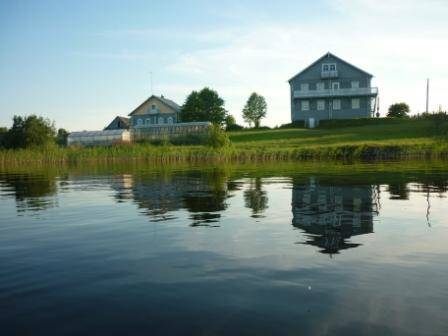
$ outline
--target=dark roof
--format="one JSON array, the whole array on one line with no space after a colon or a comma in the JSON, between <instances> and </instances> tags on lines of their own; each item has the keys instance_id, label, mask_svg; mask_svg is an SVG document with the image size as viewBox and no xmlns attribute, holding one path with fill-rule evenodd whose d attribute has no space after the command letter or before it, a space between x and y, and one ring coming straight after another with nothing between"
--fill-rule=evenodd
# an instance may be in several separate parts
<instances>
[{"instance_id":1,"label":"dark roof","mask_svg":"<svg viewBox=\"0 0 448 336\"><path fill-rule=\"evenodd\" d=\"M163 103L169 107L173 109L177 112L179 112L181 108L178 104L173 101L162 96L161 96L152 95L142 103L130 113L128 115L130 116L143 105L151 99L154 98L158 100Z\"/></svg>"},{"instance_id":2,"label":"dark roof","mask_svg":"<svg viewBox=\"0 0 448 336\"><path fill-rule=\"evenodd\" d=\"M126 127L124 128L129 128L130 124L130 118L118 116L116 117L115 117L109 125L105 127L105 130L112 126L112 125L117 119L121 121L121 123Z\"/></svg>"},{"instance_id":3,"label":"dark roof","mask_svg":"<svg viewBox=\"0 0 448 336\"><path fill-rule=\"evenodd\" d=\"M329 52L327 52L327 53L305 68L288 80L288 82L289 82L307 70L326 57L330 57L331 56L344 63L362 72L371 77L374 77L371 74L359 68L344 60Z\"/></svg>"}]
</instances>

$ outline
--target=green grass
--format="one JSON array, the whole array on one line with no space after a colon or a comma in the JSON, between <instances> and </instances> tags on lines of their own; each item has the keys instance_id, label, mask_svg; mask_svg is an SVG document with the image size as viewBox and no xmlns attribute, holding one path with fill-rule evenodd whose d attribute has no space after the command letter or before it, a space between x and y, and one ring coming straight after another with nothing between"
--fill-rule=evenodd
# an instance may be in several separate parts
<instances>
[{"instance_id":1,"label":"green grass","mask_svg":"<svg viewBox=\"0 0 448 336\"><path fill-rule=\"evenodd\" d=\"M100 161L108 162L113 161L118 161L122 162L144 160L162 162L228 161L294 160L315 159L319 160L328 159L332 160L349 159L376 160L434 158L448 158L448 140L437 132L437 123L433 120L400 120L390 124L383 124L326 129L279 129L269 130L228 132L232 146L216 149L205 146L158 146L142 144L87 148L62 148L52 147L48 149L20 150L0 150L0 164L35 162L46 163Z\"/></svg>"}]
</instances>

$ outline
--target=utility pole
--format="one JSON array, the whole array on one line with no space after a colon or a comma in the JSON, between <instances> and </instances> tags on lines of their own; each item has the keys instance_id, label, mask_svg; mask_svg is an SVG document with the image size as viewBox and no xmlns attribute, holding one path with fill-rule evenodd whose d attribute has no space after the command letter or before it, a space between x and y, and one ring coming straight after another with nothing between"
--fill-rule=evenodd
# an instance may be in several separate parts
<instances>
[{"instance_id":1,"label":"utility pole","mask_svg":"<svg viewBox=\"0 0 448 336\"><path fill-rule=\"evenodd\" d=\"M429 77L427 80L426 95L426 112L428 115L429 111Z\"/></svg>"}]
</instances>

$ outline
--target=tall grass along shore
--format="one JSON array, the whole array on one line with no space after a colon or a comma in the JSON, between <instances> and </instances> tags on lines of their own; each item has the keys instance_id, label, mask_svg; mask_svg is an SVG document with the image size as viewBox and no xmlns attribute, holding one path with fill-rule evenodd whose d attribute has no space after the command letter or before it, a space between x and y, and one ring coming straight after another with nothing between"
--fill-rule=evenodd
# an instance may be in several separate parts
<instances>
[{"instance_id":1,"label":"tall grass along shore","mask_svg":"<svg viewBox=\"0 0 448 336\"><path fill-rule=\"evenodd\" d=\"M9 150L0 150L0 165L35 163L49 164L62 163L73 163L91 161L111 162L138 161L177 162L220 161L308 160L332 160L349 159L372 160L421 159L448 159L448 142L446 133L440 133L440 126L432 120L402 120L398 122L383 124L323 128L317 129L282 129L228 132L230 144L219 148L199 145L173 145L168 142L158 145L145 144L119 145L104 147L64 147L52 146L44 148Z\"/></svg>"}]
</instances>

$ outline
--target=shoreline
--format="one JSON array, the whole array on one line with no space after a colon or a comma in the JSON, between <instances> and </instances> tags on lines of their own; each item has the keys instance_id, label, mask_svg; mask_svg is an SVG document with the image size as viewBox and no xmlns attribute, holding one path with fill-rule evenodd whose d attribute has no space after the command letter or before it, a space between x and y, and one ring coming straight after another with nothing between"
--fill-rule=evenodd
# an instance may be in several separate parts
<instances>
[{"instance_id":1,"label":"shoreline","mask_svg":"<svg viewBox=\"0 0 448 336\"><path fill-rule=\"evenodd\" d=\"M73 148L24 149L14 150L0 150L0 165L5 166L11 165L36 163L43 164L57 164L99 162L117 163L130 161L172 163L183 162L187 163L216 162L231 162L299 161L327 161L356 160L372 162L379 162L391 160L448 159L448 142L435 142L423 144L403 144L399 145L379 144L344 145L322 146L315 146L292 148L266 147L261 145L256 147L250 148L231 146L219 149L203 146L158 146L133 144L135 145L120 145L107 147Z\"/></svg>"}]
</instances>

